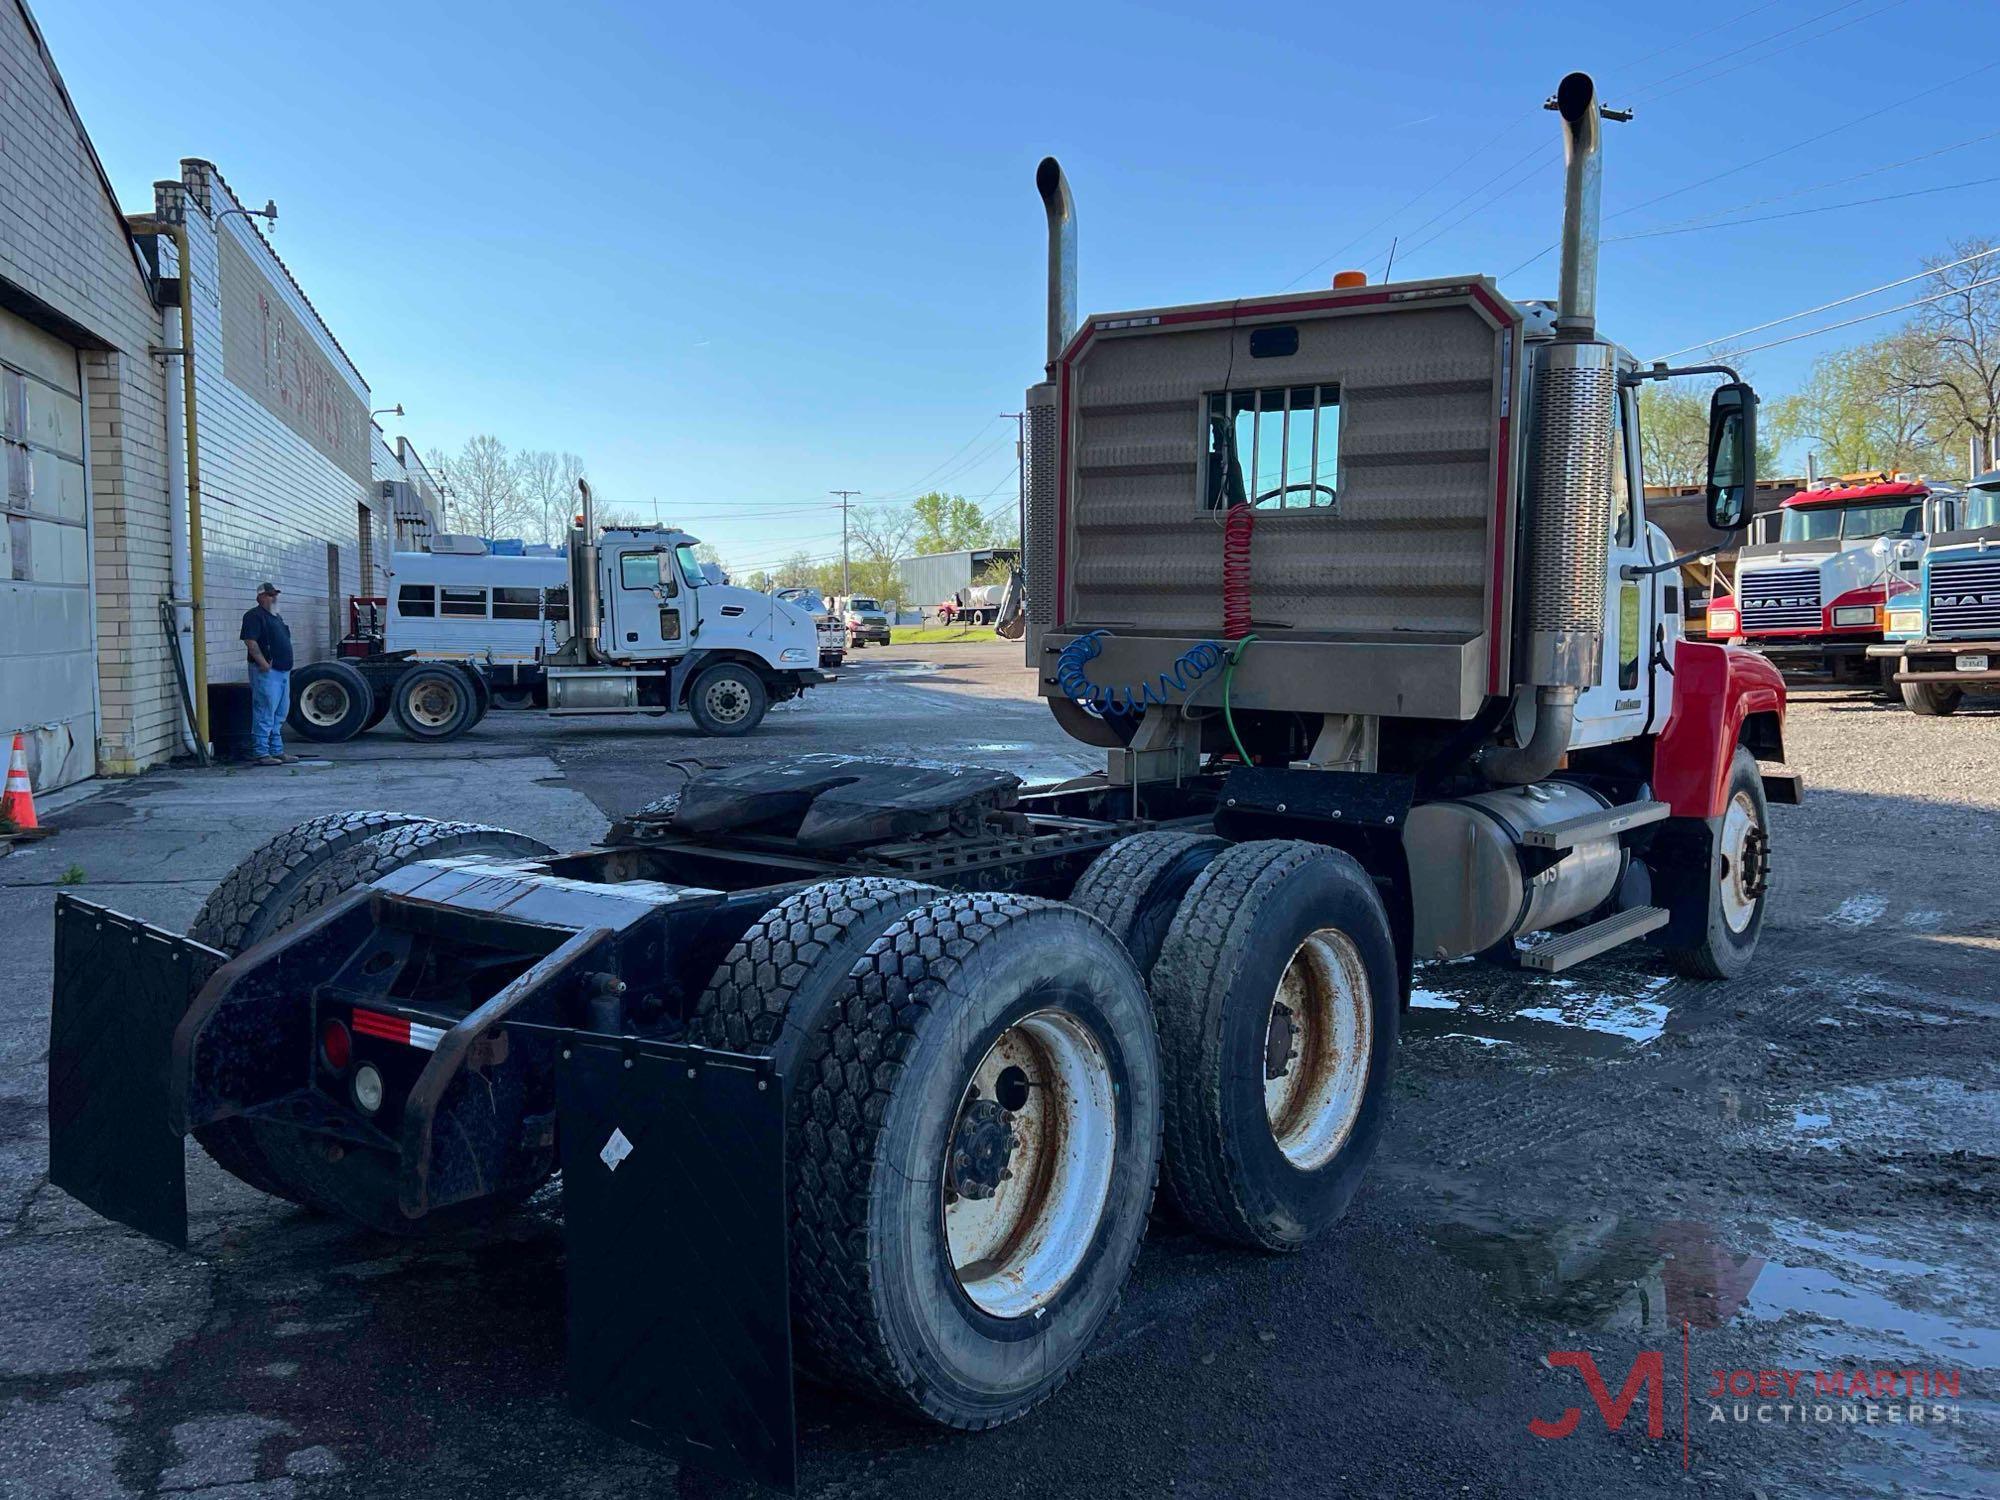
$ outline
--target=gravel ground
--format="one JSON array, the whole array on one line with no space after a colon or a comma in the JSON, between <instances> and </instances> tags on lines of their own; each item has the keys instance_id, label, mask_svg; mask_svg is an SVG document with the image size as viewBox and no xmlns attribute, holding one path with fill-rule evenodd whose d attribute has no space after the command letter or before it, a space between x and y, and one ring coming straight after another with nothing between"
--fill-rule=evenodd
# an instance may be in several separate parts
<instances>
[{"instance_id":1,"label":"gravel ground","mask_svg":"<svg viewBox=\"0 0 2000 1500\"><path fill-rule=\"evenodd\" d=\"M1123 1308L1085 1367L1049 1405L1015 1426L972 1439L915 1429L809 1386L801 1393L803 1493L827 1496L1382 1494L1976 1495L2000 1490L2000 1260L1992 1246L2000 1157L2000 1004L1993 979L2000 934L1981 874L2000 850L2000 715L1990 703L1932 722L1852 696L1804 692L1794 704L1787 751L1810 788L1806 807L1774 810L1776 890L1757 965L1741 982L1690 984L1642 949L1547 980L1460 964L1426 970L1404 1030L1391 1131L1369 1182L1336 1235L1292 1258L1239 1255L1161 1225L1146 1248ZM107 900L164 920L186 920L203 883L291 814L280 805L194 814L147 790L153 777L76 810L50 867L0 862L0 900L20 943L1 967L0 1156L12 1194L0 1218L0 1493L35 1497L186 1493L205 1497L733 1493L591 1431L563 1406L561 1221L550 1193L491 1237L415 1249L283 1207L190 1157L195 1249L177 1255L113 1227L39 1184L47 910L60 862L82 848ZM1053 777L1091 764L1056 732L1006 646L942 646L859 653L842 680L741 747L696 739L676 725L587 727L498 713L461 746L422 750L376 735L342 748L324 793L416 810L484 815L512 799L549 835L634 807L675 780L674 762L820 750L947 755ZM1705 1401L1712 1372L1854 1372L1954 1372L1913 1426L1902 1398L1827 1400L1798 1421L1782 1398ZM1614 1397L1637 1356L1661 1356L1658 1436L1644 1394L1613 1433L1560 1352L1588 1351ZM1570 1407L1582 1415L1567 1439L1530 1433Z\"/></svg>"}]
</instances>

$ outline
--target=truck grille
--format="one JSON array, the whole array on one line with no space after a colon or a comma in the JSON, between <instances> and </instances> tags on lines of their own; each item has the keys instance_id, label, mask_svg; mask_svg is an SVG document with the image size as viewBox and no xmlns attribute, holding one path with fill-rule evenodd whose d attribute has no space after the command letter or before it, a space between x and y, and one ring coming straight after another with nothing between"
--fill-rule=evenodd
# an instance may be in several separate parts
<instances>
[{"instance_id":1,"label":"truck grille","mask_svg":"<svg viewBox=\"0 0 2000 1500\"><path fill-rule=\"evenodd\" d=\"M1930 569L1930 634L1959 635L2000 631L2000 557L1956 561L1934 560Z\"/></svg>"},{"instance_id":2,"label":"truck grille","mask_svg":"<svg viewBox=\"0 0 2000 1500\"><path fill-rule=\"evenodd\" d=\"M1761 570L1738 576L1738 602L1744 634L1754 635L1763 630L1820 628L1822 621L1820 579L1817 567Z\"/></svg>"}]
</instances>

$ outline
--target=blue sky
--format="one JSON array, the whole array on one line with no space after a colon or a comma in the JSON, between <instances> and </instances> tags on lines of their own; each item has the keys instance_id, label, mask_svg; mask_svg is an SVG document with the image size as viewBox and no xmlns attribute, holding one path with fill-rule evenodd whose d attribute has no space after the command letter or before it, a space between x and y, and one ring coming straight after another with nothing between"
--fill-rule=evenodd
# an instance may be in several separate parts
<instances>
[{"instance_id":1,"label":"blue sky","mask_svg":"<svg viewBox=\"0 0 2000 1500\"><path fill-rule=\"evenodd\" d=\"M211 158L246 201L278 200L277 246L371 383L377 405L406 404L406 432L426 450L489 430L513 445L580 451L612 504L650 506L715 542L738 569L839 545L830 487L901 501L932 480L998 506L1013 490L1012 411L1041 367L1042 227L1031 174L1044 152L1061 156L1077 197L1086 311L1274 292L1362 264L1378 276L1396 234L1398 275L1504 274L1554 240L1561 194L1555 119L1536 108L1570 67L1596 72L1605 101L1637 107L1634 123L1606 126L1606 234L1656 229L1741 206L1746 218L1998 177L1999 138L1844 183L1838 181L2000 129L2000 86L1981 0L1746 0L1734 17L1704 6L1430 0L1424 4L867 6L438 3L34 0L38 19L126 207L140 209L183 154ZM1991 186L1769 222L1606 244L1598 309L1605 331L1647 356L1906 276L1951 239L1989 234ZM1815 354L1892 326L1892 319L1752 357L1751 372L1767 396L1791 387ZM1553 254L1501 284L1521 298L1553 293ZM1772 337L1908 298L1915 287L1765 334Z\"/></svg>"}]
</instances>

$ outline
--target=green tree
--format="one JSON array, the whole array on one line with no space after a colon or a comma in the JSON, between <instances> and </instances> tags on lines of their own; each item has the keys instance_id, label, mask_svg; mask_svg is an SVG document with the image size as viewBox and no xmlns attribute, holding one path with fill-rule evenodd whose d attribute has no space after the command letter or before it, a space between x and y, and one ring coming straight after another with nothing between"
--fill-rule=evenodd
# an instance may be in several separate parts
<instances>
[{"instance_id":1,"label":"green tree","mask_svg":"<svg viewBox=\"0 0 2000 1500\"><path fill-rule=\"evenodd\" d=\"M1640 419L1640 443L1644 476L1648 484L1675 486L1697 485L1706 479L1709 395L1692 381L1653 382L1641 387L1638 400Z\"/></svg>"},{"instance_id":2,"label":"green tree","mask_svg":"<svg viewBox=\"0 0 2000 1500\"><path fill-rule=\"evenodd\" d=\"M1953 436L1954 421L1936 385L1938 363L1932 340L1913 324L1869 343L1831 352L1817 359L1800 390L1768 403L1769 425L1788 445L1803 444L1813 452L1820 473L1841 473L1874 470L1940 473L1951 466L1946 442Z\"/></svg>"},{"instance_id":3,"label":"green tree","mask_svg":"<svg viewBox=\"0 0 2000 1500\"><path fill-rule=\"evenodd\" d=\"M933 491L918 498L910 507L916 523L909 545L912 556L972 549L993 545L996 537L976 503L961 495L950 495Z\"/></svg>"}]
</instances>

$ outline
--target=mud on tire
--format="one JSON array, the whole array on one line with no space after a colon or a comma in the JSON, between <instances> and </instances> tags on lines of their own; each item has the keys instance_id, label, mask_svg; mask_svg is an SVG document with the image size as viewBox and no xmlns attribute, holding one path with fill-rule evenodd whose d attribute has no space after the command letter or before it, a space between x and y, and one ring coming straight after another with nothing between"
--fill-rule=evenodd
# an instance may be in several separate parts
<instances>
[{"instance_id":1,"label":"mud on tire","mask_svg":"<svg viewBox=\"0 0 2000 1500\"><path fill-rule=\"evenodd\" d=\"M1060 1387L1117 1304L1143 1235L1157 1168L1161 1111L1156 1042L1141 980L1120 946L1096 920L1059 903L1003 893L942 896L896 919L852 969L821 1067L800 1082L804 1121L791 1136L794 1182L792 1261L795 1319L808 1360L831 1378L902 1411L959 1429L989 1428L1022 1415ZM1006 1045L1043 1027L1047 1073L1014 1079L1012 1125L1004 1071L992 1094L973 1092ZM1021 1215L1022 1232L995 1251L962 1260L955 1212L969 1202L981 1213ZM1063 1047L1098 1069L1083 1092L1064 1086ZM1031 1307L997 1302L993 1282L1041 1294ZM982 1109L988 1150L967 1143L967 1132ZM974 1183L966 1173L975 1154L989 1176ZM1021 1169L1010 1189L1004 1161Z\"/></svg>"}]
</instances>

